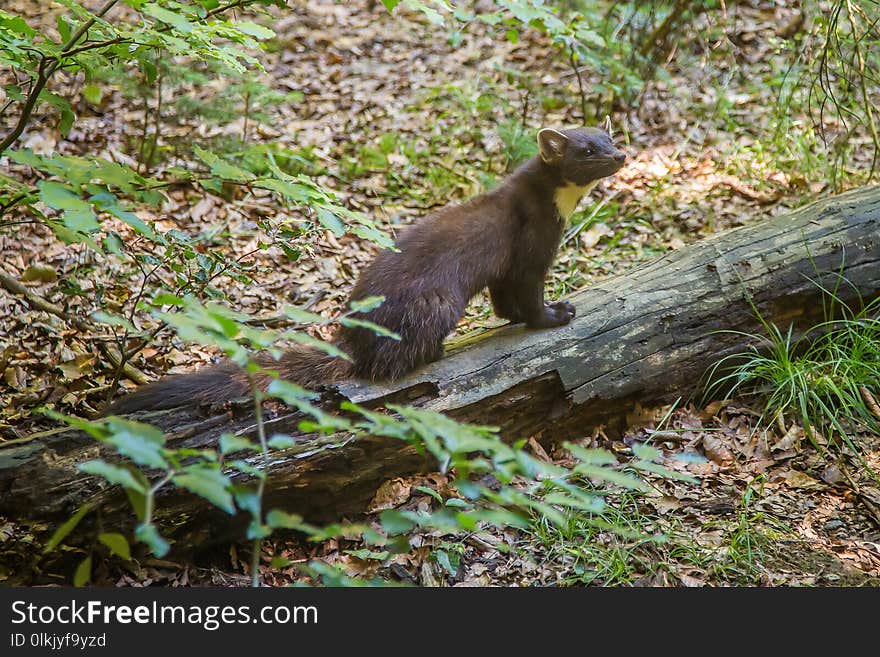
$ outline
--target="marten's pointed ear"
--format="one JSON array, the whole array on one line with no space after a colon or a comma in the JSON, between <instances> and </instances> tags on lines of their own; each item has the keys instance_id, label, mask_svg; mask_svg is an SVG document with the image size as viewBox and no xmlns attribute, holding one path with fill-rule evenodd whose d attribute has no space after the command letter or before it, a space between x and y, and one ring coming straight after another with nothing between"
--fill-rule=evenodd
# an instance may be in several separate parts
<instances>
[{"instance_id":1,"label":"marten's pointed ear","mask_svg":"<svg viewBox=\"0 0 880 657\"><path fill-rule=\"evenodd\" d=\"M537 137L541 158L545 163L554 164L560 161L564 155L567 145L568 139L565 135L558 131L553 129L546 128L539 131Z\"/></svg>"}]
</instances>

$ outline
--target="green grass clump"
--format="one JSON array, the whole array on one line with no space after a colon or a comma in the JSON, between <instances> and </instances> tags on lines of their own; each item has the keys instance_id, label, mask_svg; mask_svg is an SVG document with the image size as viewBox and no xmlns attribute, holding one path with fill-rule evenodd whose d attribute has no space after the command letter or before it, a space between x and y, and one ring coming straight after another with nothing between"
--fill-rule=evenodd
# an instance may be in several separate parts
<instances>
[{"instance_id":1,"label":"green grass clump","mask_svg":"<svg viewBox=\"0 0 880 657\"><path fill-rule=\"evenodd\" d=\"M798 338L794 336L792 326L785 330L760 318L766 334L739 333L754 342L748 351L726 357L712 368L710 379L719 371L727 371L709 386L708 393L714 395L721 391L726 399L738 394L756 395L765 399L764 418L793 417L804 427L806 435L817 448L822 450L817 432L829 440L841 440L853 448L852 438L859 430L880 433L880 410L877 405L880 394L880 298L855 310L840 300L836 292L823 289L824 321L812 327Z\"/></svg>"}]
</instances>

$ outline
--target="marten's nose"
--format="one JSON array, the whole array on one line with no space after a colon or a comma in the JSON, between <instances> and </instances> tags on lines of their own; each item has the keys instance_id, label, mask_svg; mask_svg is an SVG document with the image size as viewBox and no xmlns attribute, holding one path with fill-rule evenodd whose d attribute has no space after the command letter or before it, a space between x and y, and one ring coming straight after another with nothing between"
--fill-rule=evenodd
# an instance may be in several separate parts
<instances>
[{"instance_id":1,"label":"marten's nose","mask_svg":"<svg viewBox=\"0 0 880 657\"><path fill-rule=\"evenodd\" d=\"M618 151L614 157L614 158L617 162L622 164L626 159L626 154L621 151Z\"/></svg>"}]
</instances>

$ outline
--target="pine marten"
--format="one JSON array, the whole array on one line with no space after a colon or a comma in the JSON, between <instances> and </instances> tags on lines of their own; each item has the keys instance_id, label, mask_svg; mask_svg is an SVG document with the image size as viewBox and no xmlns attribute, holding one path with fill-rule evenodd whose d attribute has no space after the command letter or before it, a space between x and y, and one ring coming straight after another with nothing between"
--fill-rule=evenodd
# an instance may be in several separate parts
<instances>
[{"instance_id":1,"label":"pine marten","mask_svg":"<svg viewBox=\"0 0 880 657\"><path fill-rule=\"evenodd\" d=\"M307 346L293 346L277 362L267 355L257 355L257 363L304 387L315 387L347 379L392 380L442 356L444 338L454 330L472 297L487 287L497 316L538 329L566 325L575 315L575 307L567 301L544 303L543 282L557 250L566 221L580 200L599 180L620 170L626 155L614 147L608 133L595 127L567 130L542 129L538 134L539 154L522 165L495 189L457 206L447 206L404 229L395 243L397 250L382 250L360 275L349 299L354 301L373 296L385 296L383 304L364 314L364 318L399 334L399 341L360 327L342 326L332 342L351 357L350 362ZM169 376L142 387L109 405L105 415L202 403L219 403L250 394L246 373L229 361L205 367L195 373ZM269 378L261 375L257 384L267 386Z\"/></svg>"}]
</instances>

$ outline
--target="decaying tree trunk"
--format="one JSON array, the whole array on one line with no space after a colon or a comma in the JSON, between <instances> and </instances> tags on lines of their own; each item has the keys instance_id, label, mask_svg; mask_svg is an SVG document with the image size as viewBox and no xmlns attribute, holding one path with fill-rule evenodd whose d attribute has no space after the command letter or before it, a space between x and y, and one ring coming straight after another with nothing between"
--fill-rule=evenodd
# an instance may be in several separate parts
<instances>
[{"instance_id":1,"label":"decaying tree trunk","mask_svg":"<svg viewBox=\"0 0 880 657\"><path fill-rule=\"evenodd\" d=\"M880 295L880 186L847 193L759 223L716 235L578 293L571 299L577 307L577 317L567 328L532 330L507 325L456 346L447 357L390 386L345 383L321 402L330 409L345 398L372 408L393 402L442 411L461 421L498 425L509 439L539 434L546 440L584 436L592 425L621 417L637 403L656 404L691 395L706 369L723 357L744 349L744 338L722 330L761 332L755 309L767 320L802 331L822 317L821 294L815 280L834 287L838 273L846 279L836 292L843 301L870 300ZM383 479L431 467L424 457L394 439L370 437L318 437L297 432L298 414L287 414L271 419L269 430L297 436L301 445L261 463L269 473L266 508L281 508L320 519L361 511ZM75 431L60 431L0 445L0 514L19 519L64 518L86 500L101 504L103 527L125 525L133 520L126 499L118 490L78 471L76 465L102 452L91 439ZM241 405L230 410L180 409L146 417L166 430L170 445L212 448L223 431L255 434L254 418L248 406ZM188 542L204 540L217 513L200 499L184 491L171 491L158 500L156 516L167 534Z\"/></svg>"}]
</instances>

